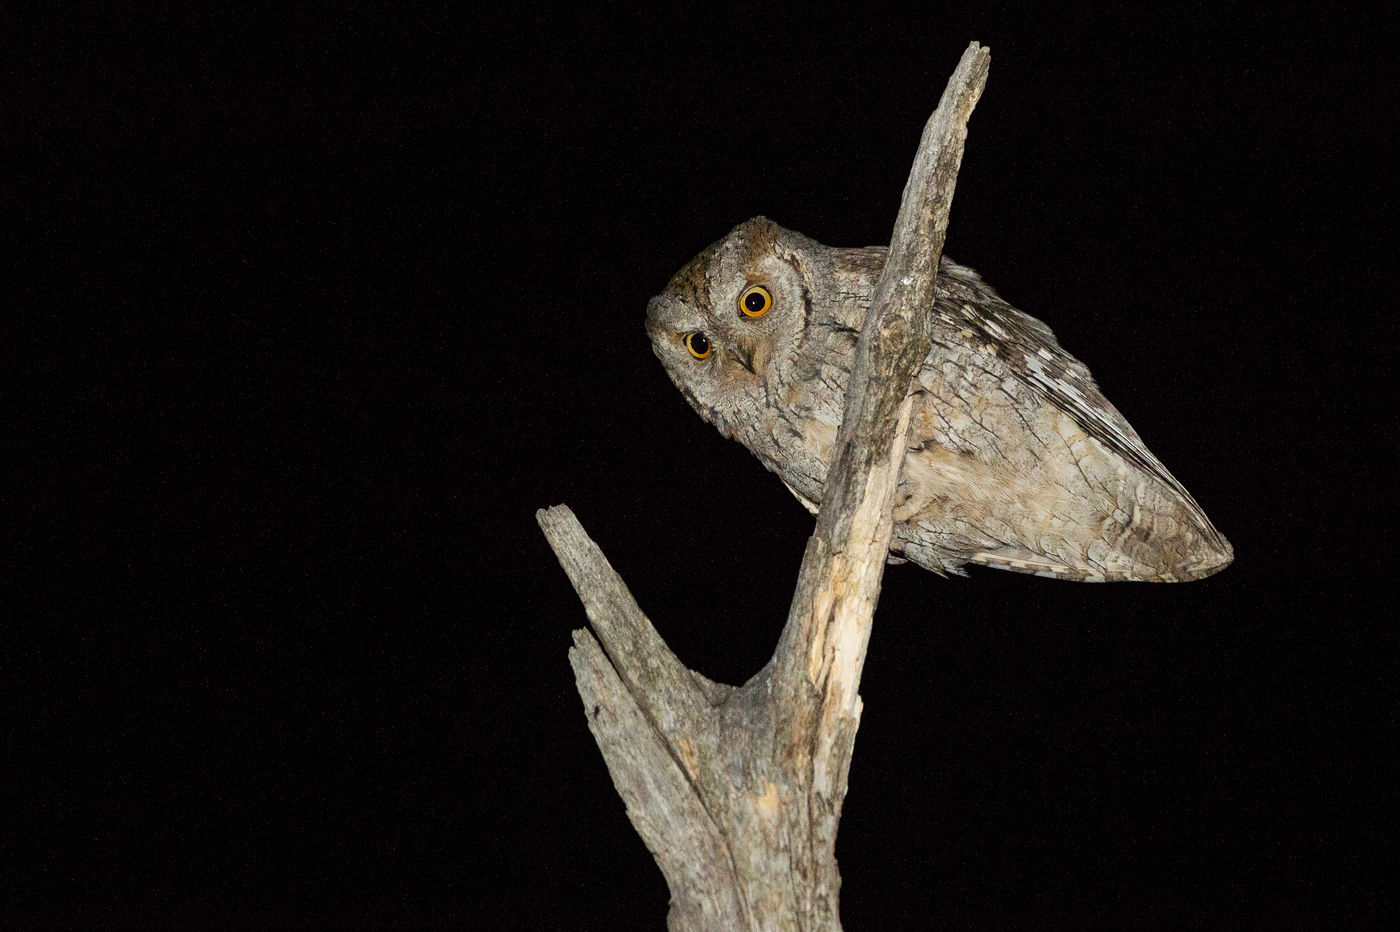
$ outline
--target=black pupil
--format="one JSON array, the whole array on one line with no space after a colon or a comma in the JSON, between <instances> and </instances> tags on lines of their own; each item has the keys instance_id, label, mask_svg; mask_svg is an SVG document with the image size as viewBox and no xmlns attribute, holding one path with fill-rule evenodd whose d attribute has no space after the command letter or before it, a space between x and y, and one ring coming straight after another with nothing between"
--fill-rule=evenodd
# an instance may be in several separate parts
<instances>
[{"instance_id":1,"label":"black pupil","mask_svg":"<svg viewBox=\"0 0 1400 932\"><path fill-rule=\"evenodd\" d=\"M755 291L750 293L745 297L744 301L746 309L752 313L758 313L763 309L765 301L764 295L761 292Z\"/></svg>"},{"instance_id":2,"label":"black pupil","mask_svg":"<svg viewBox=\"0 0 1400 932\"><path fill-rule=\"evenodd\" d=\"M689 344L692 351L699 355L705 355L709 350L709 345L708 340L703 333L692 333L689 339Z\"/></svg>"}]
</instances>

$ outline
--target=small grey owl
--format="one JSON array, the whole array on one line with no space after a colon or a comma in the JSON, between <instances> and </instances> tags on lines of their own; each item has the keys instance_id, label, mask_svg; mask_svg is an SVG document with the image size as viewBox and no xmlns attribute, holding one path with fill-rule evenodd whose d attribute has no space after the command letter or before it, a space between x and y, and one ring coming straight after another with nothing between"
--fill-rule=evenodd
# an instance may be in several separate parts
<instances>
[{"instance_id":1,"label":"small grey owl","mask_svg":"<svg viewBox=\"0 0 1400 932\"><path fill-rule=\"evenodd\" d=\"M1211 575L1232 562L1233 550L1185 489L1147 449L1131 426L1101 394L1085 366L1061 348L1046 325L1008 305L975 272L944 257L938 275L931 351L910 386L914 403L906 456L895 497L892 551L937 573L960 573L967 562L1051 577L1090 581L1121 580L1184 581ZM745 444L815 514L822 495L856 343L888 251L883 247L833 249L758 216L692 259L648 305L647 328L655 353L690 404L725 435Z\"/></svg>"}]
</instances>

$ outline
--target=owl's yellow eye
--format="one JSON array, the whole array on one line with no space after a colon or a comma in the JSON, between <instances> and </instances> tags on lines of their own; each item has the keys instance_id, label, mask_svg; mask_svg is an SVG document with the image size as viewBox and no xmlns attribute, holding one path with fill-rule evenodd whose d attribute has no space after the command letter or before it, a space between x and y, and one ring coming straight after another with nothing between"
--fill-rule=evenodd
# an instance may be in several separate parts
<instances>
[{"instance_id":1,"label":"owl's yellow eye","mask_svg":"<svg viewBox=\"0 0 1400 932\"><path fill-rule=\"evenodd\" d=\"M767 289L760 285L751 285L739 296L739 308L744 315L751 318L756 318L765 314L772 306L772 298Z\"/></svg>"},{"instance_id":2,"label":"owl's yellow eye","mask_svg":"<svg viewBox=\"0 0 1400 932\"><path fill-rule=\"evenodd\" d=\"M686 347L693 357L700 359L705 359L712 353L711 345L706 335L698 331L687 334L684 340Z\"/></svg>"}]
</instances>

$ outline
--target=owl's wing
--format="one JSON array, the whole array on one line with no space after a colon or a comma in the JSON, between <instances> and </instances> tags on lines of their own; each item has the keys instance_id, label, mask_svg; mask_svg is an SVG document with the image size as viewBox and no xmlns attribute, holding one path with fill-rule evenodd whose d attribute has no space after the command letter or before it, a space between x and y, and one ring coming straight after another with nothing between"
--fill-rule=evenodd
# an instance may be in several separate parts
<instances>
[{"instance_id":1,"label":"owl's wing","mask_svg":"<svg viewBox=\"0 0 1400 932\"><path fill-rule=\"evenodd\" d=\"M944 258L940 266L934 329L946 328L944 338L990 345L1014 375L1071 417L1083 430L1110 451L1150 475L1188 503L1210 527L1198 505L1182 485L1146 447L1133 428L1100 391L1087 367L1061 347L1048 325L1006 303L976 272ZM971 329L973 337L961 335Z\"/></svg>"}]
</instances>

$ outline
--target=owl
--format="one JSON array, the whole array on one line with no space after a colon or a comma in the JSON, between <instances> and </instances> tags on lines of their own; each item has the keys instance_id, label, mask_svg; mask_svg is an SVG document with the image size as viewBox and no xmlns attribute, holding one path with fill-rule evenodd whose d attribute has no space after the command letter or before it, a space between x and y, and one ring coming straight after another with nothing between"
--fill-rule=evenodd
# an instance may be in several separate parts
<instances>
[{"instance_id":1,"label":"owl","mask_svg":"<svg viewBox=\"0 0 1400 932\"><path fill-rule=\"evenodd\" d=\"M943 574L963 574L968 563L1056 578L1084 581L1184 581L1209 576L1233 561L1232 547L1118 411L1102 395L1086 367L1061 347L1047 325L1007 304L976 272L943 257L931 317L932 348L908 388L913 398L907 449L894 500L891 555ZM888 253L885 247L832 248L759 216L741 224L686 265L648 305L646 327L655 353L688 402L724 435L742 442L814 515L822 497L857 341Z\"/></svg>"}]
</instances>

